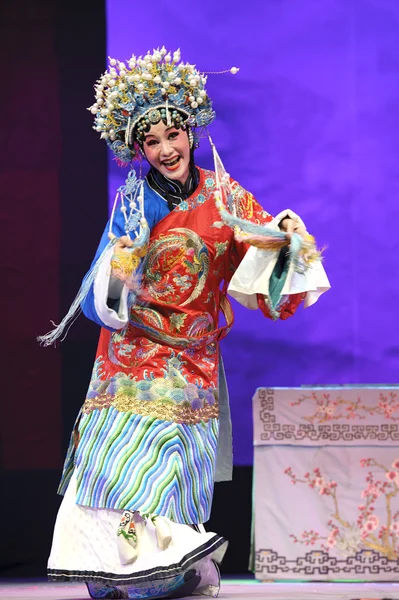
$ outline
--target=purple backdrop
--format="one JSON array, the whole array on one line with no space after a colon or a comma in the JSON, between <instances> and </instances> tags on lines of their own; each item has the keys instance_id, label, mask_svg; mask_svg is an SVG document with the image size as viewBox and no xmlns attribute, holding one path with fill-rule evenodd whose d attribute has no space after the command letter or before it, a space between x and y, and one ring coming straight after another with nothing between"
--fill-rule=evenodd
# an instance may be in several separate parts
<instances>
[{"instance_id":1,"label":"purple backdrop","mask_svg":"<svg viewBox=\"0 0 399 600\"><path fill-rule=\"evenodd\" d=\"M397 340L399 288L396 280L399 248L397 229L399 176L397 164L399 120L399 2L395 0L250 0L240 4L225 0L203 0L188 10L180 4L159 0L151 6L126 0L108 0L108 54L122 60L164 44L169 49L181 48L183 59L194 63L205 72L239 66L240 74L209 77L209 90L218 116L210 131L228 171L273 214L288 207L299 213L321 246L326 246L325 263L333 288L317 305L284 322L273 323L263 319L259 311L250 313L235 304L236 324L223 346L233 414L235 464L252 463L252 433L251 398L257 386L295 386L303 384L397 383L399 347ZM125 173L110 160L109 190L111 198ZM196 158L199 166L212 167L209 146L204 140Z\"/></svg>"}]
</instances>

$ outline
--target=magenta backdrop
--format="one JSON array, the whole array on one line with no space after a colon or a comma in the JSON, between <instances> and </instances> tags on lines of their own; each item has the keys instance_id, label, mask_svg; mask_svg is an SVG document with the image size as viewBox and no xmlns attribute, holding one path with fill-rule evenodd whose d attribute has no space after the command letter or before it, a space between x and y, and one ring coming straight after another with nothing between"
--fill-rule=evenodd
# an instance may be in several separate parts
<instances>
[{"instance_id":1,"label":"magenta backdrop","mask_svg":"<svg viewBox=\"0 0 399 600\"><path fill-rule=\"evenodd\" d=\"M0 434L0 463L2 469L22 471L56 469L62 464L60 443L61 431L61 357L59 351L45 352L36 341L37 333L48 330L50 317L57 320L59 316L60 189L59 182L61 163L60 93L57 55L55 46L56 6L52 0L44 0L40 3L8 3L1 6L0 65L3 73L8 72L7 93L2 96L2 135L0 147L0 224L2 228L1 321L2 356L1 361L2 384ZM12 489L18 497L16 487L10 486L2 489ZM21 496L27 493L23 488Z\"/></svg>"},{"instance_id":2,"label":"magenta backdrop","mask_svg":"<svg viewBox=\"0 0 399 600\"><path fill-rule=\"evenodd\" d=\"M325 263L333 288L315 307L299 313L290 321L274 323L265 321L259 313L249 312L235 304L236 326L223 346L233 414L235 464L252 463L251 397L257 386L294 386L305 384L392 383L398 381L399 353L397 308L399 304L398 267L399 238L397 233L399 177L397 162L399 146L399 2L395 0L250 0L235 4L228 0L204 0L190 5L161 0L151 4L119 0L107 0L108 54L123 59L164 44L170 49L181 48L183 60L196 63L201 70L210 71L240 66L239 75L210 76L208 88L218 117L210 130L228 171L273 214L288 207L300 214L325 251ZM111 198L124 173L110 160L109 187ZM196 156L199 166L212 167L208 143L204 141Z\"/></svg>"}]
</instances>

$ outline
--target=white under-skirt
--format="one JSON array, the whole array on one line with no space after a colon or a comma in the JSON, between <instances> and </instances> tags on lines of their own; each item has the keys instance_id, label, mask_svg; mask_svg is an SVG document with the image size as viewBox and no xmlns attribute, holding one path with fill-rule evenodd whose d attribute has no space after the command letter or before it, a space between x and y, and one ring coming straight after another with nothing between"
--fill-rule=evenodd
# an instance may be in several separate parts
<instances>
[{"instance_id":1,"label":"white under-skirt","mask_svg":"<svg viewBox=\"0 0 399 600\"><path fill-rule=\"evenodd\" d=\"M164 517L141 515L137 512L90 508L76 504L76 480L73 475L63 500L56 521L51 552L48 563L48 574L51 581L79 581L86 582L93 598L164 598L185 584L192 588L188 582L195 574L197 583L192 594L216 596L219 588L218 570L215 564L221 562L228 543L221 537L211 532L206 532L202 526L196 529L188 525L175 523Z\"/></svg>"}]
</instances>

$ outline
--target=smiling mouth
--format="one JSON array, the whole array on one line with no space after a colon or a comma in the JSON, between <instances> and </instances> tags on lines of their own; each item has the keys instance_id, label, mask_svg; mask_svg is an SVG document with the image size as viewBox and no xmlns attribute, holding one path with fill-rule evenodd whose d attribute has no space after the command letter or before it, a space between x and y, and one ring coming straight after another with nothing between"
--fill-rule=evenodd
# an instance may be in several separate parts
<instances>
[{"instance_id":1,"label":"smiling mouth","mask_svg":"<svg viewBox=\"0 0 399 600\"><path fill-rule=\"evenodd\" d=\"M162 163L164 167L168 170L176 170L179 166L180 160L180 156L178 156L173 159L168 161L163 161Z\"/></svg>"}]
</instances>

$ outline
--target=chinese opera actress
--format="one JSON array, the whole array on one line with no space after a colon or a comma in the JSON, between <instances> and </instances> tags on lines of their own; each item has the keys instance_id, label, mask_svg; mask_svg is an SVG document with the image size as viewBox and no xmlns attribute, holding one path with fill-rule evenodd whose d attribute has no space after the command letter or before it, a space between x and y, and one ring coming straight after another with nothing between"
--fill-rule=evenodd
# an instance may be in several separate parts
<instances>
[{"instance_id":1,"label":"chinese opera actress","mask_svg":"<svg viewBox=\"0 0 399 600\"><path fill-rule=\"evenodd\" d=\"M227 292L250 310L259 307L265 316L274 320L292 316L300 304L311 305L329 286L315 243L299 217L288 209L273 218L225 170L211 139L215 171L200 169L194 162L198 128L206 128L215 117L205 86L207 77L192 65L181 62L179 50L170 55L164 48L124 63L111 59L109 68L96 84L96 101L90 110L95 116L95 127L121 164L146 159L151 167L143 179L131 168L125 184L119 189L109 223L106 227L92 265L66 318L56 329L40 339L48 345L61 335L81 307L86 316L100 325L101 331L90 386L73 430L59 492L64 495L57 519L48 567L50 580L86 582L91 598L175 598L192 594L217 596L220 583L218 567L228 542L203 527L210 515L214 482L231 479L232 466L230 413L219 342L230 330L234 319ZM225 325L219 325L219 316L223 314Z\"/></svg>"}]
</instances>

